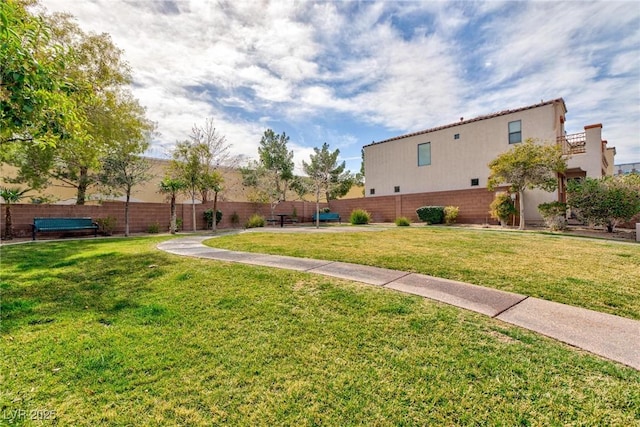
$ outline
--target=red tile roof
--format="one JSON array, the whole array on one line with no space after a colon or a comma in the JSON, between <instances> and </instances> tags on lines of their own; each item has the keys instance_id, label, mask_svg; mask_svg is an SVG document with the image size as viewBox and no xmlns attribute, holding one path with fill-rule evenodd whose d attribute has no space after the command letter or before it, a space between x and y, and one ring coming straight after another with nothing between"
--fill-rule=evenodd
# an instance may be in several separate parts
<instances>
[{"instance_id":1,"label":"red tile roof","mask_svg":"<svg viewBox=\"0 0 640 427\"><path fill-rule=\"evenodd\" d=\"M458 122L449 124L420 131L399 136L376 142L375 141L365 146L365 147L370 146L414 136L420 135L453 127L479 121L494 118L500 116L519 112L556 103L562 103L565 111L567 111L563 98L558 98L553 100L515 109L503 111L481 116L467 120L462 120Z\"/></svg>"}]
</instances>

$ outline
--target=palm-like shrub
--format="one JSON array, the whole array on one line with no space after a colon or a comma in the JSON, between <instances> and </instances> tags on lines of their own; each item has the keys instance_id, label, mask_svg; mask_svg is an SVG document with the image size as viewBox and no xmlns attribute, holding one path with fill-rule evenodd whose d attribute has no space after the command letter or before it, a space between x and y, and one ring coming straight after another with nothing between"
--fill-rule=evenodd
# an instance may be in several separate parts
<instances>
[{"instance_id":1,"label":"palm-like shrub","mask_svg":"<svg viewBox=\"0 0 640 427\"><path fill-rule=\"evenodd\" d=\"M8 188L0 188L0 196L4 201L6 205L5 223L5 227L4 240L12 240L14 236L11 213L11 205L17 203L23 198L25 194L30 189Z\"/></svg>"}]
</instances>

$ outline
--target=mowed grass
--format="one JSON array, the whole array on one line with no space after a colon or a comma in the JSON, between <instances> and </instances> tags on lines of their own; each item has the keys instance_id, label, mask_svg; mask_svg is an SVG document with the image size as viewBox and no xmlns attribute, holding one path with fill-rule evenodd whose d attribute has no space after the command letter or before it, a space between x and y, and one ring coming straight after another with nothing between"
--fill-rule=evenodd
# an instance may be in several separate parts
<instances>
[{"instance_id":1,"label":"mowed grass","mask_svg":"<svg viewBox=\"0 0 640 427\"><path fill-rule=\"evenodd\" d=\"M207 241L208 245L227 249L349 262L425 274L494 288L640 320L640 245L631 243L625 244L595 239L575 238L545 233L501 231L450 227L427 227L416 226L392 228L377 232L303 233L247 233L217 238Z\"/></svg>"},{"instance_id":2,"label":"mowed grass","mask_svg":"<svg viewBox=\"0 0 640 427\"><path fill-rule=\"evenodd\" d=\"M634 425L640 424L640 373L529 332L474 313L383 289L302 273L173 256L154 249L160 238L50 242L2 247L0 287L2 294L0 405L3 425L203 425L357 425L380 426L413 425ZM53 413L54 420L30 420L31 416Z\"/></svg>"}]
</instances>

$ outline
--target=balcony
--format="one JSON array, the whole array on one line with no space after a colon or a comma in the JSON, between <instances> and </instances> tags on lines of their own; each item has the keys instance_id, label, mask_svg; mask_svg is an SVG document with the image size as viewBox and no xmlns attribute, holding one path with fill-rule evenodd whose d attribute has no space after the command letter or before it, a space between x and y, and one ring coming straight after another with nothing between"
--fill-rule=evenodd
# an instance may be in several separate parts
<instances>
[{"instance_id":1,"label":"balcony","mask_svg":"<svg viewBox=\"0 0 640 427\"><path fill-rule=\"evenodd\" d=\"M563 154L567 155L580 154L586 152L586 134L587 133L584 132L562 136L557 138L557 143L561 145Z\"/></svg>"}]
</instances>

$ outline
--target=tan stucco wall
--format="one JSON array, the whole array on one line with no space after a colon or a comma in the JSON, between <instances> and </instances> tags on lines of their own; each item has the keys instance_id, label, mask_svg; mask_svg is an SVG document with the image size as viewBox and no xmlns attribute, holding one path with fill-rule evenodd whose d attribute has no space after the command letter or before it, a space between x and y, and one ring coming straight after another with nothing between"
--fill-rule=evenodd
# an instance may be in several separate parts
<instances>
[{"instance_id":1,"label":"tan stucco wall","mask_svg":"<svg viewBox=\"0 0 640 427\"><path fill-rule=\"evenodd\" d=\"M394 195L394 186L399 186L401 194L437 191L458 190L486 187L489 173L488 163L500 154L509 150L513 146L508 143L508 122L522 120L522 141L531 138L555 143L557 136L564 134L560 116L566 112L555 104L548 104L539 107L463 124L423 134L371 145L365 147L365 167L366 185L365 196L369 196L371 188L375 189L375 196ZM431 142L431 165L418 167L417 158L418 144ZM479 180L479 187L471 187L471 181L474 177ZM460 139L454 139L454 134L460 134Z\"/></svg>"},{"instance_id":2,"label":"tan stucco wall","mask_svg":"<svg viewBox=\"0 0 640 427\"><path fill-rule=\"evenodd\" d=\"M158 203L166 202L166 196L157 191L171 161L163 159L147 158L151 166L149 173L152 177L150 180L134 187L131 202ZM251 191L243 186L241 173L235 169L221 169L224 179L223 190L219 195L219 201L242 202L247 202ZM31 191L27 193L24 201L29 202L31 198L44 197L52 203L59 204L75 204L76 196L76 189L63 186L61 182L52 181L51 185L45 189L38 191ZM88 192L89 196L88 204L95 204L103 200L125 201L125 196L116 197L101 193L100 188L96 187L91 187ZM12 184L5 182L4 177L16 177L17 171L15 167L5 164L0 164L0 186L4 186L26 188L25 184ZM363 187L354 185L344 199L363 197ZM191 203L190 197L180 194L177 199L177 203ZM300 198L292 191L287 193L287 200L293 201ZM303 199L310 202L315 200L314 195L310 194ZM199 199L195 202L200 203Z\"/></svg>"},{"instance_id":3,"label":"tan stucco wall","mask_svg":"<svg viewBox=\"0 0 640 427\"><path fill-rule=\"evenodd\" d=\"M166 196L158 192L159 184L166 175L166 170L170 163L170 160L147 158L151 166L149 173L152 179L134 187L131 200L135 202L160 203L165 202ZM76 190L63 185L63 183L52 180L50 186L42 190L28 192L24 201L28 201L33 197L45 197L53 203L60 204L75 204ZM242 179L238 170L223 169L222 174L225 180L223 185L224 189L220 194L220 199L227 201L246 201L245 191L242 185ZM7 184L4 178L16 176L16 168L3 163L0 167L0 185L25 188L25 184ZM90 203L102 200L119 200L124 201L124 196L117 197L103 194L100 188L94 186L89 188L88 192ZM178 203L190 203L191 199L181 193L178 198Z\"/></svg>"}]
</instances>

